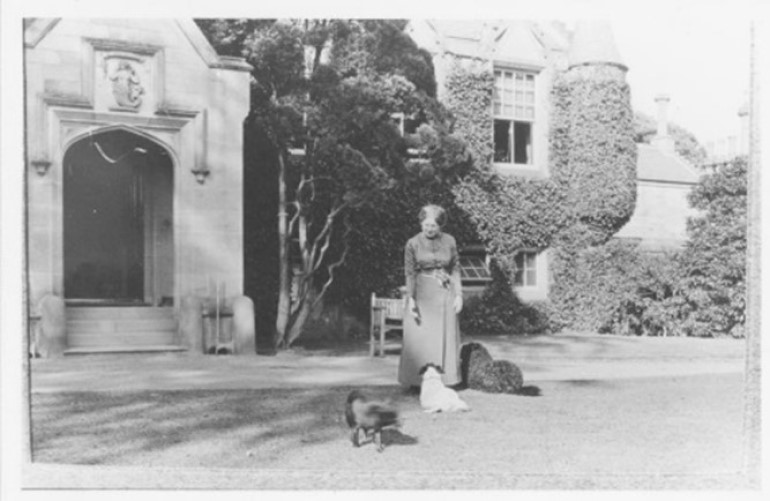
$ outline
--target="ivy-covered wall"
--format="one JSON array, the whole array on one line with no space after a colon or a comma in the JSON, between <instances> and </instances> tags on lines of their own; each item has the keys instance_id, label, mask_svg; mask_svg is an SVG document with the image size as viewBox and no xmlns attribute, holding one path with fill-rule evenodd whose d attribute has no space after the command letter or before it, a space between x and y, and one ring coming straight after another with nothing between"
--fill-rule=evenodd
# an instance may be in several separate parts
<instances>
[{"instance_id":1,"label":"ivy-covered wall","mask_svg":"<svg viewBox=\"0 0 770 501\"><path fill-rule=\"evenodd\" d=\"M472 154L477 168L484 171L490 170L493 153L493 123L491 116L494 82L494 76L490 69L480 65L462 65L456 62L450 69L444 83L445 95L444 104L452 113L455 119L454 130L465 142Z\"/></svg>"},{"instance_id":2,"label":"ivy-covered wall","mask_svg":"<svg viewBox=\"0 0 770 501\"><path fill-rule=\"evenodd\" d=\"M591 315L595 312L563 307L577 295L584 285L575 280L576 259L581 249L604 244L628 221L634 210L636 194L636 149L633 133L633 115L630 104L630 93L623 70L615 67L585 66L570 70L557 77L551 90L548 177L541 179L498 175L491 166L493 144L491 104L494 78L491 70L471 70L457 64L447 78L445 103L456 118L454 132L467 140L476 160L477 170L453 188L457 204L468 213L492 256L510 276L513 271L513 256L522 249L552 248L551 282L558 285L551 287L549 310L564 309L559 325L568 327L579 322L577 314Z\"/></svg>"}]
</instances>

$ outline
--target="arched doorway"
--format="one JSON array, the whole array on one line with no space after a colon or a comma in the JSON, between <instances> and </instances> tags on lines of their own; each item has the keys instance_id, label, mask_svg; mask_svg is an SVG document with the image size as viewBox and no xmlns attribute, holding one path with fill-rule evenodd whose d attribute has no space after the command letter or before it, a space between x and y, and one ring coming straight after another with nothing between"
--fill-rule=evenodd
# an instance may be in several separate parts
<instances>
[{"instance_id":1,"label":"arched doorway","mask_svg":"<svg viewBox=\"0 0 770 501\"><path fill-rule=\"evenodd\" d=\"M89 135L73 144L67 149L63 159L64 271L64 296L70 305L170 305L173 295L173 162L168 151L152 140L127 130L114 129Z\"/></svg>"}]
</instances>

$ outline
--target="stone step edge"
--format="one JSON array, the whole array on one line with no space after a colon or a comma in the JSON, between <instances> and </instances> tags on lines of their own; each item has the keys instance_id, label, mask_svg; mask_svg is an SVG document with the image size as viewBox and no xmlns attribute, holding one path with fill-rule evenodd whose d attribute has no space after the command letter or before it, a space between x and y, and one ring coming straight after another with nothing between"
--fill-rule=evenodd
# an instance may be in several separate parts
<instances>
[{"instance_id":1,"label":"stone step edge","mask_svg":"<svg viewBox=\"0 0 770 501\"><path fill-rule=\"evenodd\" d=\"M64 351L64 355L81 355L90 354L113 353L135 353L158 352L177 352L188 351L187 348L174 345L148 345L146 346L138 345L136 346L99 346L89 347L69 348Z\"/></svg>"}]
</instances>

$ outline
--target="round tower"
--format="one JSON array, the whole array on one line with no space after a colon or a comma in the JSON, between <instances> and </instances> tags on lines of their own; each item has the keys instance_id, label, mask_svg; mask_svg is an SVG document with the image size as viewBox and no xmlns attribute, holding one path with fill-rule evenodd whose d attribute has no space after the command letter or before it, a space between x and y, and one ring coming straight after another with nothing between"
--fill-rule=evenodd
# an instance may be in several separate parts
<instances>
[{"instance_id":1,"label":"round tower","mask_svg":"<svg viewBox=\"0 0 770 501\"><path fill-rule=\"evenodd\" d=\"M606 79L617 79L625 82L625 75L628 70L627 66L623 61L617 49L611 27L607 21L590 20L577 22L573 33L568 56L568 75Z\"/></svg>"}]
</instances>

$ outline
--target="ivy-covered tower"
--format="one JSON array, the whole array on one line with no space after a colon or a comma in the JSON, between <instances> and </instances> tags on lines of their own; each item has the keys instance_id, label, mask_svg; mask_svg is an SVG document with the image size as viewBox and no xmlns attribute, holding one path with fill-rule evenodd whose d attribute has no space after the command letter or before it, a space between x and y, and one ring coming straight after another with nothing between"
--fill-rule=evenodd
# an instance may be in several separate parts
<instances>
[{"instance_id":1,"label":"ivy-covered tower","mask_svg":"<svg viewBox=\"0 0 770 501\"><path fill-rule=\"evenodd\" d=\"M633 114L630 102L630 90L626 80L627 67L618 53L610 27L606 22L584 21L576 25L568 57L568 68L554 87L554 109L552 156L553 178L564 190L575 221L563 235L562 244L581 246L604 243L627 222L634 210L636 195L636 148L633 138Z\"/></svg>"},{"instance_id":2,"label":"ivy-covered tower","mask_svg":"<svg viewBox=\"0 0 770 501\"><path fill-rule=\"evenodd\" d=\"M617 52L609 25L597 22L580 22L576 27L568 58L568 68L555 85L553 91L554 119L551 132L552 176L564 196L569 221L555 237L551 251L551 286L548 293L554 314L551 319L554 324L587 330L597 330L596 319L606 298L586 285L583 258L586 252L599 251L631 219L636 203L636 175L637 151L633 136L633 113L630 102L630 90L625 78L627 69Z\"/></svg>"}]
</instances>

